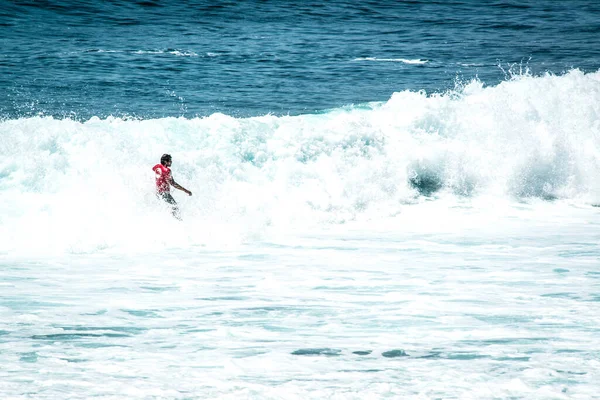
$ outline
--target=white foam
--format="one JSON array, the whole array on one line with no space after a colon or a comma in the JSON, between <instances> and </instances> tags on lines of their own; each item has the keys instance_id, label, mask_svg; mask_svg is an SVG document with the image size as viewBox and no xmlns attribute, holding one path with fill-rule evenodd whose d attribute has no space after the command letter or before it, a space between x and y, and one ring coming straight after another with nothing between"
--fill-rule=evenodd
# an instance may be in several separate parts
<instances>
[{"instance_id":1,"label":"white foam","mask_svg":"<svg viewBox=\"0 0 600 400\"><path fill-rule=\"evenodd\" d=\"M425 64L429 62L429 60L417 59L392 58L386 58L366 57L362 57L360 58L356 58L352 61L364 61L387 62L398 62L408 64L416 64L420 65Z\"/></svg>"},{"instance_id":2,"label":"white foam","mask_svg":"<svg viewBox=\"0 0 600 400\"><path fill-rule=\"evenodd\" d=\"M185 51L175 50L173 51L169 51L169 54L172 54L177 56L190 57L197 57L198 55L198 54L192 51Z\"/></svg>"},{"instance_id":3,"label":"white foam","mask_svg":"<svg viewBox=\"0 0 600 400\"><path fill-rule=\"evenodd\" d=\"M399 91L387 102L364 109L335 110L326 114L278 117L270 116L240 119L218 113L202 119L166 118L150 120L92 119L85 122L39 117L1 121L2 141L0 145L0 190L4 200L0 205L0 251L89 252L117 248L148 250L176 245L224 244L253 238L267 230L283 232L303 226L394 218L412 204L424 201L418 194L431 192L437 199L457 196L489 208L491 212L502 212L495 206L506 201L557 198L576 204L596 204L600 202L600 74L572 71L563 76L519 77L487 89L477 80L452 93L427 95L423 92ZM174 155L174 179L194 192L193 198L174 192L184 215L184 223L175 222L153 195L153 166L164 152ZM155 226L169 227L174 233L166 236L156 235Z\"/></svg>"}]
</instances>

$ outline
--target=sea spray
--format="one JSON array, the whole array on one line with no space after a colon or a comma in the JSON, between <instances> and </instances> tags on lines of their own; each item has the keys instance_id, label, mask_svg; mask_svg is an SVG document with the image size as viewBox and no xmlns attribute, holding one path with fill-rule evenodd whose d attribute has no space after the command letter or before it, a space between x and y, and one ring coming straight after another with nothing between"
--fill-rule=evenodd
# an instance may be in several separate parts
<instances>
[{"instance_id":1,"label":"sea spray","mask_svg":"<svg viewBox=\"0 0 600 400\"><path fill-rule=\"evenodd\" d=\"M584 203L596 203L600 198L600 73L583 73L575 69L562 76L518 76L491 88L475 80L456 91L440 94L406 91L395 93L388 102L297 116L237 118L217 113L203 118L169 118L142 120L113 118L80 121L39 117L0 121L0 191L4 200L0 207L1 251L95 251L108 248L162 248L176 243L201 244L211 238L242 239L274 226L283 229L309 224L335 224L360 219L392 218L417 201L449 197L528 200L533 197L546 200L563 199ZM174 178L195 193L191 199L179 192L174 192L185 220L178 226L154 195L152 167L164 152L172 154Z\"/></svg>"}]
</instances>

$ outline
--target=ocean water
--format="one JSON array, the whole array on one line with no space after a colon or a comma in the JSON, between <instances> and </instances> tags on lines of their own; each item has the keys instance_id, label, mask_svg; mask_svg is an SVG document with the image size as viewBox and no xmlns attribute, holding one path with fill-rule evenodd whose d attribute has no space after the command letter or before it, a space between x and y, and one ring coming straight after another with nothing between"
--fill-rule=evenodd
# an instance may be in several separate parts
<instances>
[{"instance_id":1,"label":"ocean water","mask_svg":"<svg viewBox=\"0 0 600 400\"><path fill-rule=\"evenodd\" d=\"M600 5L590 1L415 1L393 2L188 2L0 1L0 263L0 398L7 399L406 399L600 399ZM153 167L164 153L172 154L174 179L194 193L174 192L184 220L178 222L154 195Z\"/></svg>"}]
</instances>

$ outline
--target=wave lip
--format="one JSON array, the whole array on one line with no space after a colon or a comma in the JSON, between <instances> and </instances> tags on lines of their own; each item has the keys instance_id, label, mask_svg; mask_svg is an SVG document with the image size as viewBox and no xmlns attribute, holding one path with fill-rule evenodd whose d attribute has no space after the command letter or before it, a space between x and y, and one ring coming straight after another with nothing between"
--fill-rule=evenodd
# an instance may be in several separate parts
<instances>
[{"instance_id":1,"label":"wave lip","mask_svg":"<svg viewBox=\"0 0 600 400\"><path fill-rule=\"evenodd\" d=\"M429 62L429 60L419 59L392 58L387 58L367 57L359 57L352 60L355 61L361 61L384 62L397 62L406 64L421 65L425 64Z\"/></svg>"},{"instance_id":2,"label":"wave lip","mask_svg":"<svg viewBox=\"0 0 600 400\"><path fill-rule=\"evenodd\" d=\"M82 52L87 53L117 53L126 54L145 55L168 54L185 57L198 57L199 55L195 52L191 50L171 49L147 50L123 50L101 49L89 49ZM70 54L77 54L75 52Z\"/></svg>"}]
</instances>

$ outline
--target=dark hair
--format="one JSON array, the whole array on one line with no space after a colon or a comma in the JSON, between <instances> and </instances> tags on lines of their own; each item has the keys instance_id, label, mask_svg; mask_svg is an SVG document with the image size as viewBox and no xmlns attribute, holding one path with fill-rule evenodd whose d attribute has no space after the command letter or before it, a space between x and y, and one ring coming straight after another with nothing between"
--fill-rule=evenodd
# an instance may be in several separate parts
<instances>
[{"instance_id":1,"label":"dark hair","mask_svg":"<svg viewBox=\"0 0 600 400\"><path fill-rule=\"evenodd\" d=\"M167 154L163 154L160 160L160 161L162 165L166 164L167 161L171 161L172 158L171 155Z\"/></svg>"}]
</instances>

